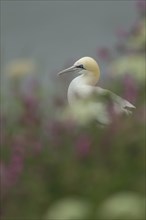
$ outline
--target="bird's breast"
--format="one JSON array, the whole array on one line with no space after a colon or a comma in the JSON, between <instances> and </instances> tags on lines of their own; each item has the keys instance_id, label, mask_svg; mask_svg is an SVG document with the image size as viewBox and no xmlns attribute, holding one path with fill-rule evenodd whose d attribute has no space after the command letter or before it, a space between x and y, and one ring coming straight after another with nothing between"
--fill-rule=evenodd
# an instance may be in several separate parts
<instances>
[{"instance_id":1,"label":"bird's breast","mask_svg":"<svg viewBox=\"0 0 146 220\"><path fill-rule=\"evenodd\" d=\"M67 93L69 105L75 104L73 103L76 102L79 98L80 91L79 87L80 85L79 84L79 80L77 80L78 76L77 78L73 79L68 88L68 95Z\"/></svg>"},{"instance_id":2,"label":"bird's breast","mask_svg":"<svg viewBox=\"0 0 146 220\"><path fill-rule=\"evenodd\" d=\"M69 86L68 91L68 101L70 105L73 105L76 101L83 100L87 98L89 98L93 91L92 91L94 87L87 85L86 85L82 76L79 76L72 80L72 81Z\"/></svg>"}]
</instances>

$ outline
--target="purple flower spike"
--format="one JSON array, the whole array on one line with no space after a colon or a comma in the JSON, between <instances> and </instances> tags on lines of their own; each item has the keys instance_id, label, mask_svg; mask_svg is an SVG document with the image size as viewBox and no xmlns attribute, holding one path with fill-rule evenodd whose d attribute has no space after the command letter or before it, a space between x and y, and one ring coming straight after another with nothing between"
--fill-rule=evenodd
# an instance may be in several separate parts
<instances>
[{"instance_id":1,"label":"purple flower spike","mask_svg":"<svg viewBox=\"0 0 146 220\"><path fill-rule=\"evenodd\" d=\"M137 121L141 122L140 123L145 125L146 123L146 106L144 105L140 107L137 112L136 117Z\"/></svg>"},{"instance_id":2,"label":"purple flower spike","mask_svg":"<svg viewBox=\"0 0 146 220\"><path fill-rule=\"evenodd\" d=\"M98 49L97 52L97 56L103 60L108 61L111 59L111 55L109 49L105 47Z\"/></svg>"},{"instance_id":3,"label":"purple flower spike","mask_svg":"<svg viewBox=\"0 0 146 220\"><path fill-rule=\"evenodd\" d=\"M25 148L27 142L25 137L21 135L15 135L13 138L12 142L13 150L14 151L18 153L19 151L20 154L24 154Z\"/></svg>"},{"instance_id":4,"label":"purple flower spike","mask_svg":"<svg viewBox=\"0 0 146 220\"><path fill-rule=\"evenodd\" d=\"M136 83L137 82L135 82L133 77L130 76L132 75L126 75L126 77L124 79L124 98L128 100L134 104L136 102L138 94L138 89Z\"/></svg>"},{"instance_id":5,"label":"purple flower spike","mask_svg":"<svg viewBox=\"0 0 146 220\"><path fill-rule=\"evenodd\" d=\"M138 9L138 11L141 13L139 14L145 15L146 11L146 1L144 0L137 0L136 5Z\"/></svg>"},{"instance_id":6,"label":"purple flower spike","mask_svg":"<svg viewBox=\"0 0 146 220\"><path fill-rule=\"evenodd\" d=\"M5 194L7 190L9 185L8 176L8 169L6 165L2 162L0 162L0 180L1 190L2 196L5 195Z\"/></svg>"},{"instance_id":7,"label":"purple flower spike","mask_svg":"<svg viewBox=\"0 0 146 220\"><path fill-rule=\"evenodd\" d=\"M9 170L9 181L10 185L14 185L17 181L18 180L21 173L22 173L23 167L23 159L20 155L14 154L12 157L11 161L9 165L8 172Z\"/></svg>"},{"instance_id":8,"label":"purple flower spike","mask_svg":"<svg viewBox=\"0 0 146 220\"><path fill-rule=\"evenodd\" d=\"M24 97L24 103L27 109L29 110L33 110L37 108L38 107L38 103L36 97L32 96L26 96L28 97Z\"/></svg>"},{"instance_id":9,"label":"purple flower spike","mask_svg":"<svg viewBox=\"0 0 146 220\"><path fill-rule=\"evenodd\" d=\"M24 137L20 135L16 135L18 136L15 136L12 142L12 152L11 159L7 168L8 175L7 176L9 187L15 185L19 178L23 170L24 165L25 151L26 143Z\"/></svg>"},{"instance_id":10,"label":"purple flower spike","mask_svg":"<svg viewBox=\"0 0 146 220\"><path fill-rule=\"evenodd\" d=\"M76 146L77 152L80 157L84 157L88 155L89 153L90 148L91 144L91 141L89 137L85 135L81 135L83 136L80 136L76 143Z\"/></svg>"},{"instance_id":11,"label":"purple flower spike","mask_svg":"<svg viewBox=\"0 0 146 220\"><path fill-rule=\"evenodd\" d=\"M41 142L35 142L34 145L34 152L36 155L40 153L42 149L42 147L43 147Z\"/></svg>"},{"instance_id":12,"label":"purple flower spike","mask_svg":"<svg viewBox=\"0 0 146 220\"><path fill-rule=\"evenodd\" d=\"M117 36L120 38L126 38L128 36L128 32L127 32L121 28L118 28L116 32Z\"/></svg>"}]
</instances>

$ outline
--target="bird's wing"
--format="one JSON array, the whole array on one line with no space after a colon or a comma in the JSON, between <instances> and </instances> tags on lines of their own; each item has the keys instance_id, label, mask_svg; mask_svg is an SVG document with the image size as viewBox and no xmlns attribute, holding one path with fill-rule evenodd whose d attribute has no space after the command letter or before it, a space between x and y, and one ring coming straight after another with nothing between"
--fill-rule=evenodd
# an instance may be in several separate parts
<instances>
[{"instance_id":1,"label":"bird's wing","mask_svg":"<svg viewBox=\"0 0 146 220\"><path fill-rule=\"evenodd\" d=\"M128 101L124 99L112 92L108 90L104 89L100 87L87 86L86 84L86 88L81 88L80 92L81 98L86 98L90 97L88 98L95 96L93 97L97 97L100 99L97 101L105 102L103 101L109 100L114 104L117 110L122 111L122 110L126 112L127 113L129 113L130 110L135 109L135 106ZM82 91L83 89L83 93Z\"/></svg>"},{"instance_id":2,"label":"bird's wing","mask_svg":"<svg viewBox=\"0 0 146 220\"><path fill-rule=\"evenodd\" d=\"M118 109L126 112L124 113L130 113L131 111L129 110L135 109L135 106L128 101L124 99L112 92L108 90L100 88L101 87L96 87L97 94L101 95L102 96L108 96L112 102L116 105L117 108L120 108Z\"/></svg>"}]
</instances>

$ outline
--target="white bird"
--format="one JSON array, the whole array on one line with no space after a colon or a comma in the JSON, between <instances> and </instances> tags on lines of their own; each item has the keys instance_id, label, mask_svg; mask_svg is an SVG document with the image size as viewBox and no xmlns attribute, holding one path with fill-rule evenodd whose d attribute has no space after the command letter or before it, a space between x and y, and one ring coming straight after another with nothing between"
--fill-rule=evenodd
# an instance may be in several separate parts
<instances>
[{"instance_id":1,"label":"white bird","mask_svg":"<svg viewBox=\"0 0 146 220\"><path fill-rule=\"evenodd\" d=\"M108 96L108 100L112 101L112 103L113 109L116 114L126 113L127 114L131 113L130 109L131 110L135 108L135 106L133 105L128 101L122 98L110 91L96 86L100 76L100 71L99 67L97 63L93 58L89 57L83 57L74 63L74 65L58 73L58 75L61 75L67 73L78 73L79 75L71 81L71 82L68 89L68 101L70 106L72 110L75 114L78 114L78 119L80 120L83 116L84 115L86 119L90 118L95 119L101 124L109 124L112 120L109 113L107 103L106 101Z\"/></svg>"}]
</instances>

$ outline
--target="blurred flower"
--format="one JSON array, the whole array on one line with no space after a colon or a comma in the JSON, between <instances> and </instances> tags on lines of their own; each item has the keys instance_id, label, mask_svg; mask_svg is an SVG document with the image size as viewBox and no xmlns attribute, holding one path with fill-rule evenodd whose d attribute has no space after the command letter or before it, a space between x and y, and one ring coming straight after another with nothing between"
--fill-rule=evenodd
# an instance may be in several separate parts
<instances>
[{"instance_id":1,"label":"blurred flower","mask_svg":"<svg viewBox=\"0 0 146 220\"><path fill-rule=\"evenodd\" d=\"M56 108L64 106L65 104L64 100L61 98L55 97L53 100L54 105Z\"/></svg>"},{"instance_id":2,"label":"blurred flower","mask_svg":"<svg viewBox=\"0 0 146 220\"><path fill-rule=\"evenodd\" d=\"M8 165L8 178L10 186L16 183L19 178L19 177L23 170L25 154L26 142L23 136L19 135L15 136L12 142L11 148L12 146L11 153L11 157L10 161Z\"/></svg>"},{"instance_id":3,"label":"blurred flower","mask_svg":"<svg viewBox=\"0 0 146 220\"><path fill-rule=\"evenodd\" d=\"M119 193L115 195L112 196L103 202L103 203L99 208L99 215L100 219L111 220L116 220L120 219L125 220L123 219L130 220L134 220L141 219L139 220L145 219L145 203L144 198L139 195L135 193L129 192L122 192L124 193Z\"/></svg>"},{"instance_id":4,"label":"blurred flower","mask_svg":"<svg viewBox=\"0 0 146 220\"><path fill-rule=\"evenodd\" d=\"M91 140L89 136L85 135L81 135L77 140L76 145L77 154L81 157L83 157L87 156L90 150L91 144Z\"/></svg>"},{"instance_id":5,"label":"blurred flower","mask_svg":"<svg viewBox=\"0 0 146 220\"><path fill-rule=\"evenodd\" d=\"M63 122L67 120L67 121L71 119L74 123L79 126L83 126L93 122L95 119L99 121L99 123L104 124L105 124L109 123L109 119L110 120L106 110L106 105L103 105L103 103L98 103L93 100L93 103L91 99L84 102L84 100L79 100L78 102L74 103L74 105L70 107L68 106L65 108L59 111L57 116L59 120Z\"/></svg>"},{"instance_id":6,"label":"blurred flower","mask_svg":"<svg viewBox=\"0 0 146 220\"><path fill-rule=\"evenodd\" d=\"M136 3L136 5L139 11L142 15L146 16L146 1L144 0L137 0Z\"/></svg>"},{"instance_id":7,"label":"blurred flower","mask_svg":"<svg viewBox=\"0 0 146 220\"><path fill-rule=\"evenodd\" d=\"M53 138L54 136L55 138L60 136L62 134L63 128L63 123L60 122L56 120L52 120L51 122L50 120L47 126L47 134L49 130L49 134L50 132L52 136L53 134Z\"/></svg>"},{"instance_id":8,"label":"blurred flower","mask_svg":"<svg viewBox=\"0 0 146 220\"><path fill-rule=\"evenodd\" d=\"M21 102L22 100L23 108L23 113L20 118L20 122L26 125L31 125L29 126L33 125L38 124L40 123L39 110L39 104L38 100L35 96L31 95L27 96L20 97L22 98Z\"/></svg>"},{"instance_id":9,"label":"blurred flower","mask_svg":"<svg viewBox=\"0 0 146 220\"><path fill-rule=\"evenodd\" d=\"M65 132L63 124L64 123L57 120L54 120L50 119L46 126L45 130L47 135L48 136L50 141L51 141L51 146L55 146L56 147L60 146L62 138L61 140L61 138L63 134L63 132Z\"/></svg>"},{"instance_id":10,"label":"blurred flower","mask_svg":"<svg viewBox=\"0 0 146 220\"><path fill-rule=\"evenodd\" d=\"M4 196L7 191L8 187L9 187L8 174L8 169L5 163L1 161L0 164L0 183L1 191L1 195Z\"/></svg>"},{"instance_id":11,"label":"blurred flower","mask_svg":"<svg viewBox=\"0 0 146 220\"><path fill-rule=\"evenodd\" d=\"M102 48L97 49L97 55L99 58L104 60L107 61L111 59L111 54L108 48L104 47Z\"/></svg>"},{"instance_id":12,"label":"blurred flower","mask_svg":"<svg viewBox=\"0 0 146 220\"><path fill-rule=\"evenodd\" d=\"M119 28L118 28L116 32L117 36L121 38L125 38L128 37L129 33L124 30L125 29Z\"/></svg>"},{"instance_id":13,"label":"blurred flower","mask_svg":"<svg viewBox=\"0 0 146 220\"><path fill-rule=\"evenodd\" d=\"M20 77L27 74L32 73L33 73L35 69L35 65L34 64L31 60L27 59L17 59L19 60L15 60L10 63L6 66L6 72L7 72L9 76L14 77Z\"/></svg>"},{"instance_id":14,"label":"blurred flower","mask_svg":"<svg viewBox=\"0 0 146 220\"><path fill-rule=\"evenodd\" d=\"M138 110L136 115L136 119L141 123L145 125L146 123L146 105L145 104L141 106Z\"/></svg>"},{"instance_id":15,"label":"blurred flower","mask_svg":"<svg viewBox=\"0 0 146 220\"><path fill-rule=\"evenodd\" d=\"M27 96L26 97L38 95L38 93L40 90L40 81L38 80L36 75L34 76L35 75L30 75L26 77L23 81L23 82L21 86L21 94L23 94L23 96Z\"/></svg>"},{"instance_id":16,"label":"blurred flower","mask_svg":"<svg viewBox=\"0 0 146 220\"><path fill-rule=\"evenodd\" d=\"M0 133L1 137L0 135L1 139L0 142L1 146L5 144L6 138L6 123L7 121L5 116L1 114L0 117Z\"/></svg>"},{"instance_id":17,"label":"blurred flower","mask_svg":"<svg viewBox=\"0 0 146 220\"><path fill-rule=\"evenodd\" d=\"M126 43L125 41L125 44L127 48L127 50L130 50L136 52L141 51L145 52L146 38L146 30L145 26L146 22L146 18L144 18L142 19L136 23L132 29L131 28L131 32L127 41Z\"/></svg>"},{"instance_id":18,"label":"blurred flower","mask_svg":"<svg viewBox=\"0 0 146 220\"><path fill-rule=\"evenodd\" d=\"M123 97L127 100L128 100L134 104L136 102L138 94L138 90L137 85L134 79L131 75L126 75L124 78L124 86L123 84L124 88L124 92Z\"/></svg>"},{"instance_id":19,"label":"blurred flower","mask_svg":"<svg viewBox=\"0 0 146 220\"><path fill-rule=\"evenodd\" d=\"M59 201L51 207L50 207L45 216L45 220L79 220L87 218L89 214L89 206L84 200L78 199L68 198L66 198Z\"/></svg>"},{"instance_id":20,"label":"blurred flower","mask_svg":"<svg viewBox=\"0 0 146 220\"><path fill-rule=\"evenodd\" d=\"M141 83L144 83L145 79L145 58L144 56L136 55L128 55L123 56L113 62L110 67L110 70L109 70L114 77L122 77L126 75L127 73L131 75L135 80Z\"/></svg>"},{"instance_id":21,"label":"blurred flower","mask_svg":"<svg viewBox=\"0 0 146 220\"><path fill-rule=\"evenodd\" d=\"M38 101L36 97L31 95L23 97L23 99L22 100L24 105L26 109L32 111L37 109L38 107Z\"/></svg>"},{"instance_id":22,"label":"blurred flower","mask_svg":"<svg viewBox=\"0 0 146 220\"><path fill-rule=\"evenodd\" d=\"M42 145L44 145L40 142L42 141L37 141L33 143L33 149L35 154L39 154L40 153L42 149Z\"/></svg>"},{"instance_id":23,"label":"blurred flower","mask_svg":"<svg viewBox=\"0 0 146 220\"><path fill-rule=\"evenodd\" d=\"M18 153L18 156L15 152L13 156L12 154L12 157L10 163L8 167L9 175L9 184L12 185L16 183L19 178L21 173L22 173L24 162L23 164L23 160L22 155L21 157Z\"/></svg>"}]
</instances>

